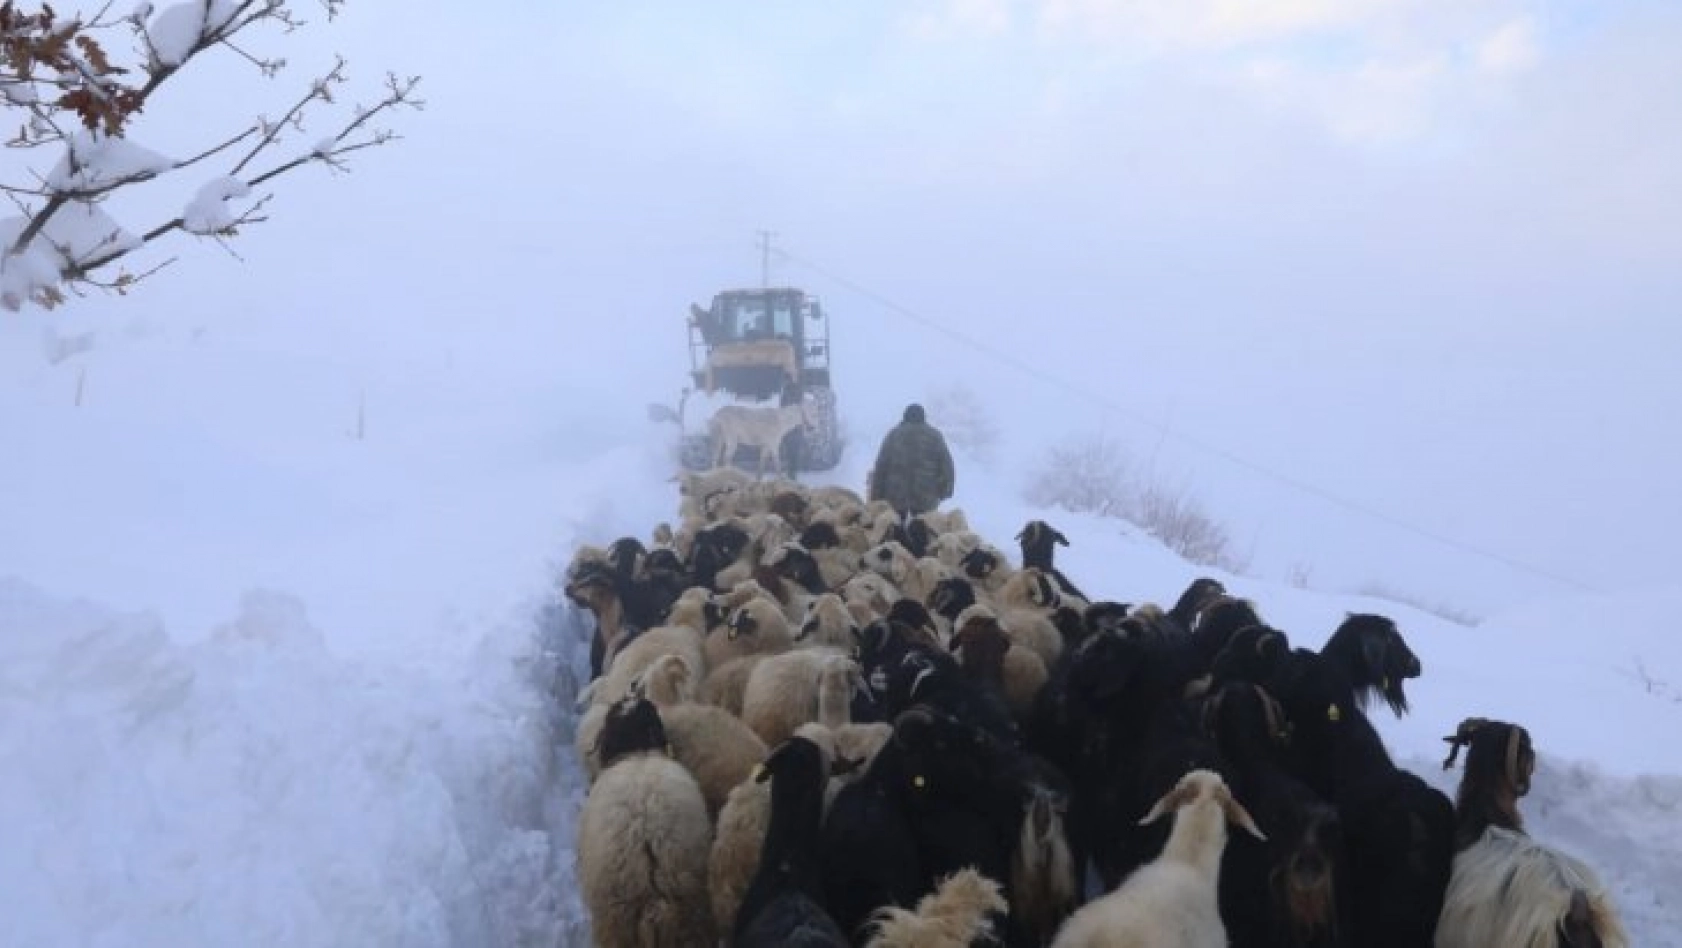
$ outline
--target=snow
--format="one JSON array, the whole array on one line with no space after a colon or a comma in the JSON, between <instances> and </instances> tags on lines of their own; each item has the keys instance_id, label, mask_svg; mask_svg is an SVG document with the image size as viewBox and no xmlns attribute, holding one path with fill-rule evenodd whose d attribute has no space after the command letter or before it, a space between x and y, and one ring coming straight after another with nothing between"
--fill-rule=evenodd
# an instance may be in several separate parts
<instances>
[{"instance_id":1,"label":"snow","mask_svg":"<svg viewBox=\"0 0 1682 948\"><path fill-rule=\"evenodd\" d=\"M127 231L96 204L75 200L63 206L48 220L39 233L21 253L0 255L0 306L12 311L41 290L58 285L61 271L74 263L139 246L141 242L138 237ZM10 247L28 225L29 219L22 217L0 219L0 247Z\"/></svg>"},{"instance_id":2,"label":"snow","mask_svg":"<svg viewBox=\"0 0 1682 948\"><path fill-rule=\"evenodd\" d=\"M220 233L233 226L237 217L228 205L229 200L248 196L252 190L244 180L229 176L221 176L210 180L203 185L183 212L183 229L190 233L205 235Z\"/></svg>"},{"instance_id":3,"label":"snow","mask_svg":"<svg viewBox=\"0 0 1682 948\"><path fill-rule=\"evenodd\" d=\"M516 353L502 339L415 327L360 354L352 337L229 316L205 330L138 309L128 322L97 326L75 353L54 363L42 356L42 332L76 333L74 315L19 314L0 327L0 534L0 885L7 921L0 945L570 945L586 943L570 851L582 784L570 751L570 707L585 665L585 624L558 601L554 579L575 545L646 532L677 511L666 425L648 422L644 407L672 394L633 373L603 372L587 349ZM1682 586L1537 601L1467 628L1405 606L1216 574L1302 644L1317 645L1346 611L1378 611L1395 617L1425 664L1409 718L1373 717L1401 762L1448 790L1460 772L1441 770L1442 737L1471 714L1519 720L1534 733L1541 765L1523 807L1534 835L1584 856L1612 884L1638 945L1682 946L1682 758L1671 738L1682 725L1682 650L1671 630ZM1004 547L1028 517L1046 517L1071 539L1058 563L1091 593L1133 601L1169 599L1201 571L1119 521L1038 509L1020 500L1021 458L981 466L960 455L959 502L977 528ZM858 486L880 430L859 430L840 469L819 479Z\"/></svg>"},{"instance_id":4,"label":"snow","mask_svg":"<svg viewBox=\"0 0 1682 948\"><path fill-rule=\"evenodd\" d=\"M160 64L166 66L178 66L188 58L194 48L204 36L222 30L238 10L240 0L180 0L153 17L147 27L147 34ZM146 2L135 13L142 19L151 12L152 6Z\"/></svg>"},{"instance_id":5,"label":"snow","mask_svg":"<svg viewBox=\"0 0 1682 948\"><path fill-rule=\"evenodd\" d=\"M45 179L44 188L51 192L92 192L133 180L146 178L173 169L175 162L126 138L115 138L82 129L70 133L66 139L66 151Z\"/></svg>"},{"instance_id":6,"label":"snow","mask_svg":"<svg viewBox=\"0 0 1682 948\"><path fill-rule=\"evenodd\" d=\"M13 217L0 220L0 307L15 312L43 288L56 285L59 279L58 255L46 241L35 240L20 253L12 253L8 250L28 225L28 218Z\"/></svg>"}]
</instances>

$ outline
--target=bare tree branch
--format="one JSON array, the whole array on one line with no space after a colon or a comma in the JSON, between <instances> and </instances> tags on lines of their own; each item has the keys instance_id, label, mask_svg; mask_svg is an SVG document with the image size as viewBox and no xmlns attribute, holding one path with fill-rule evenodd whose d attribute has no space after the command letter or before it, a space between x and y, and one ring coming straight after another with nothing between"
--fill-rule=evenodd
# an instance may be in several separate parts
<instances>
[{"instance_id":1,"label":"bare tree branch","mask_svg":"<svg viewBox=\"0 0 1682 948\"><path fill-rule=\"evenodd\" d=\"M169 39L160 33L150 2L120 17L111 15L116 0L107 0L89 19L60 19L44 1L37 12L18 11L14 0L0 3L0 108L25 118L15 137L3 143L12 148L63 148L60 167L49 176L30 170L36 181L29 184L0 182L0 193L16 207L22 219L9 245L0 246L0 273L7 276L0 305L14 307L29 299L48 308L64 301L63 287L79 294L78 284L120 293L174 260L135 274L123 269L112 279L95 274L134 251L178 230L213 239L237 258L227 241L241 229L269 218L262 212L274 195L266 193L232 217L217 203L248 195L251 190L298 167L318 161L332 170L346 170L351 153L400 139L394 131L373 127L375 116L402 106L420 109L425 105L415 94L419 77L386 76L386 93L372 107L359 108L330 136L318 140L309 151L246 178L250 166L294 132L302 132L311 104L335 105L334 87L346 84L346 61L341 57L275 123L259 118L250 126L182 160L162 159L143 149L116 150L107 142L122 138L129 120L150 102L155 92L202 53L221 44L269 77L285 66L284 58L259 56L233 38L261 22L275 26L283 36L306 24L285 0L238 0L218 10L215 0L191 0L193 8L171 7L189 23L171 22ZM52 223L71 204L92 205L127 187L145 184L179 169L208 163L242 144L247 146L223 176L211 179L182 215L161 222L137 237L113 222L111 231L89 246L85 223L80 217L72 228L48 230ZM137 39L138 66L125 66L109 58L100 37L115 29L128 29ZM40 286L42 257L25 265L22 255L50 247L61 282ZM344 0L319 0L329 22L337 15ZM198 34L174 35L183 24L192 30L191 17L196 13ZM110 221L94 210L88 221ZM137 77L137 84L126 84L125 77Z\"/></svg>"}]
</instances>

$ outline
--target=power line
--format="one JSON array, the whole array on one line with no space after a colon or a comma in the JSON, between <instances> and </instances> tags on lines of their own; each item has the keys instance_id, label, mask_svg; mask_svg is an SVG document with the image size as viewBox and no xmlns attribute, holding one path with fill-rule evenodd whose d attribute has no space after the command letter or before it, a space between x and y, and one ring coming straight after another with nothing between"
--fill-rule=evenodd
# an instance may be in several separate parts
<instances>
[{"instance_id":1,"label":"power line","mask_svg":"<svg viewBox=\"0 0 1682 948\"><path fill-rule=\"evenodd\" d=\"M1030 377L1105 408L1168 437L1331 504L1454 549L1501 564L1512 569L1586 592L1599 593L1598 589L1580 581L1424 528L1241 456L1221 446L1170 428L1167 424L1124 407L1059 375L1042 369L1010 353L914 311L885 296L786 249L777 248L778 255L805 268L916 323L967 346Z\"/></svg>"}]
</instances>

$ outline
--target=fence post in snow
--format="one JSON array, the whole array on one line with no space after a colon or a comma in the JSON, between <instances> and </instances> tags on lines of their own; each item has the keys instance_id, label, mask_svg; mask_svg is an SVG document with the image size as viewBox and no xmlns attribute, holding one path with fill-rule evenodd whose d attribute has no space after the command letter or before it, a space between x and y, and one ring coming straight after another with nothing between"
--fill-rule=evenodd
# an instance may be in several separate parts
<instances>
[{"instance_id":1,"label":"fence post in snow","mask_svg":"<svg viewBox=\"0 0 1682 948\"><path fill-rule=\"evenodd\" d=\"M365 388L359 388L356 423L353 435L356 441L365 441L365 409L366 405Z\"/></svg>"}]
</instances>

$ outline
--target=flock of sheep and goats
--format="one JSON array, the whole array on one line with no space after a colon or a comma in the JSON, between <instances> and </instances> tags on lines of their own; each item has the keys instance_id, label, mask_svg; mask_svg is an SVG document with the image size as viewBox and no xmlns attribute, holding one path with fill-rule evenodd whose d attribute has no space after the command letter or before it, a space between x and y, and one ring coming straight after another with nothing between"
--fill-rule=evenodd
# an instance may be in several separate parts
<instances>
[{"instance_id":1,"label":"flock of sheep and goats","mask_svg":"<svg viewBox=\"0 0 1682 948\"><path fill-rule=\"evenodd\" d=\"M606 948L869 946L873 948L1343 946L1354 948L1621 948L1628 940L1605 888L1585 864L1526 835L1518 807L1534 773L1535 753L1523 726L1469 718L1445 741L1467 758L1455 801L1393 762L1367 713L1376 696L1387 713L1407 713L1404 683L1423 669L1391 619L1351 614L1318 650L1299 647L1213 578L1196 579L1170 608L1091 598L1053 563L1065 536L1039 519L1021 529L1017 562L971 530L958 508L904 517L845 488L756 479L729 468L681 475L680 525L577 550L566 572L566 597L595 616L591 682L580 695L576 747L591 781L578 821L577 872L595 943Z\"/></svg>"}]
</instances>

